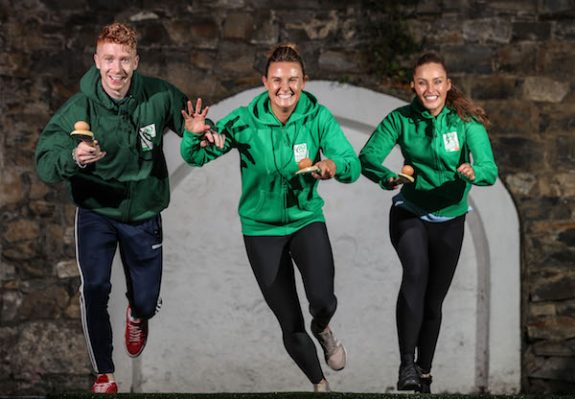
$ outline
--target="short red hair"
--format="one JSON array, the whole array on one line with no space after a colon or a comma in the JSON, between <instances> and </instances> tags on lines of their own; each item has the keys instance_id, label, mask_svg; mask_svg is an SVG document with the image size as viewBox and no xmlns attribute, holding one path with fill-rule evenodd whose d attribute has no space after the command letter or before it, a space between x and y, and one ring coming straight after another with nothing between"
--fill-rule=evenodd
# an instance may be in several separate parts
<instances>
[{"instance_id":1,"label":"short red hair","mask_svg":"<svg viewBox=\"0 0 575 399\"><path fill-rule=\"evenodd\" d=\"M119 44L127 46L132 49L136 50L137 44L136 34L135 30L131 27L127 25L120 23L116 22L103 27L97 39L97 44L103 42L107 42Z\"/></svg>"}]
</instances>

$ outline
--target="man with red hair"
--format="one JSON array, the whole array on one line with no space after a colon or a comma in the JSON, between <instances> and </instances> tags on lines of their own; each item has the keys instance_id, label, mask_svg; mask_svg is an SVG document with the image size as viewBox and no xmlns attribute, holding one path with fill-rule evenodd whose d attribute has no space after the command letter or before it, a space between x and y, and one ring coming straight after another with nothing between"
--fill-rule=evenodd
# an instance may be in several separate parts
<instances>
[{"instance_id":1,"label":"man with red hair","mask_svg":"<svg viewBox=\"0 0 575 399\"><path fill-rule=\"evenodd\" d=\"M116 393L118 388L113 376L114 366L112 359L112 331L107 307L111 288L110 276L113 259L118 246L126 279L128 306L126 314L125 342L128 353L133 358L141 353L146 343L148 332L148 321L156 312L161 301L159 296L162 270L162 226L160 213L170 203L168 172L163 151L163 132L168 128L181 135L183 131L182 113L188 98L172 85L162 80L141 75L137 72L138 62L136 32L125 24L113 23L104 27L97 38L94 66L82 77L79 91L56 112L42 132L36 150L36 163L39 176L46 183L67 182L77 209L75 225L76 233L76 251L81 280L80 286L82 321L90 358L97 376L91 391L101 393Z\"/></svg>"}]
</instances>

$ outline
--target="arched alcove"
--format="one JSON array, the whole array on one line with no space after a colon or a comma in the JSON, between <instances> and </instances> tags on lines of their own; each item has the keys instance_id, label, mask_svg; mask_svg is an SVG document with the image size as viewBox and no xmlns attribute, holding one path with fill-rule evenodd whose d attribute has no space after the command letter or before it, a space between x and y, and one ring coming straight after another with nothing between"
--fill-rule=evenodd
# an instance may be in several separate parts
<instances>
[{"instance_id":1,"label":"arched alcove","mask_svg":"<svg viewBox=\"0 0 575 399\"><path fill-rule=\"evenodd\" d=\"M279 326L262 298L246 258L236 209L240 193L239 160L235 151L198 170L184 165L179 154L179 137L169 132L164 143L172 180L172 203L164 213L164 276L162 285L163 309L151 322L148 346L140 358L131 361L123 352L124 282L119 266L114 268L113 281L115 287L110 306L115 334L115 361L121 391L169 392L248 392L309 390L311 386L283 349ZM486 390L492 393L514 393L520 388L520 321L519 226L514 205L500 181L492 187L474 187L470 193L474 211L469 214L460 264L444 306L444 319L434 366L434 390L465 393ZM337 335L347 346L349 361L346 369L338 373L323 367L334 390L349 392L384 392L393 390L397 379L398 358L394 311L401 270L388 238L387 221L392 193L383 191L363 177L351 186L330 181L320 182L320 191L326 202L325 213L336 262L336 294L339 299L339 307L332 324ZM336 115L354 148L359 151L375 127L386 114L404 102L386 95L357 87L330 82L312 81L305 87ZM210 107L210 116L216 121L238 106L247 104L262 88L243 92ZM402 155L395 149L385 164L400 168ZM308 322L306 302L302 295L302 305Z\"/></svg>"}]
</instances>

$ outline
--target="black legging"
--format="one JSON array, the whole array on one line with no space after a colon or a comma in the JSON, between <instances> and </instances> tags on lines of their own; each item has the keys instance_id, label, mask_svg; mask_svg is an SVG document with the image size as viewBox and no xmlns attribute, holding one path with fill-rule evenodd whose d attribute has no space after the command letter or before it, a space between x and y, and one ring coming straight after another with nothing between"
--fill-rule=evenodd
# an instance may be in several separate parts
<instances>
[{"instance_id":1,"label":"black legging","mask_svg":"<svg viewBox=\"0 0 575 399\"><path fill-rule=\"evenodd\" d=\"M291 357L313 384L319 383L324 377L313 341L306 331L302 312L296 289L292 259L299 269L307 298L309 302L309 310L314 320L314 326L322 330L328 325L337 307L337 300L334 294L334 264L332 251L325 223L317 223L311 224L288 236L243 236L248 257L255 276L266 302L278 320L282 330L284 346Z\"/></svg>"},{"instance_id":2,"label":"black legging","mask_svg":"<svg viewBox=\"0 0 575 399\"><path fill-rule=\"evenodd\" d=\"M392 206L390 213L390 238L402 264L403 272L402 280L397 302L396 317L400 355L414 355L417 347L417 363L423 370L430 371L438 338L442 317L442 304L450 286L459 258L463 241L465 214L445 222L436 223L423 221L417 216L397 206Z\"/></svg>"}]
</instances>

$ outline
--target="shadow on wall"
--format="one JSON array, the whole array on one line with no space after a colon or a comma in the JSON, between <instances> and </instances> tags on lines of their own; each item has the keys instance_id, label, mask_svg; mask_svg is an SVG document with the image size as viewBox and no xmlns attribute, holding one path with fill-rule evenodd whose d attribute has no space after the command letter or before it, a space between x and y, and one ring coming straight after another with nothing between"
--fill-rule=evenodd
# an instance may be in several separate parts
<instances>
[{"instance_id":1,"label":"shadow on wall","mask_svg":"<svg viewBox=\"0 0 575 399\"><path fill-rule=\"evenodd\" d=\"M164 276L162 285L163 309L151 322L148 346L141 357L133 361L120 350L115 351L116 375L122 392L242 392L309 391L310 384L284 351L278 323L262 299L245 254L237 210L240 191L239 159L235 151L199 169L190 168L181 161L178 136L170 132L166 137L165 147L172 179L172 203L164 213ZM433 370L435 392L471 393L484 390L493 393L517 393L520 387L519 226L514 205L500 181L493 187L473 187L470 198L474 210L469 214L462 254L452 288L444 304L444 319ZM350 186L329 181L320 183L320 191L326 202L325 212L336 263L336 292L340 305L331 325L348 349L349 362L346 370L336 373L323 367L333 390L344 392L392 392L396 383L398 360L394 310L402 270L388 238L387 222L392 193L384 191L363 177ZM306 86L338 119L355 149L359 151L375 127L388 112L405 103L392 97L360 88L329 82L311 81ZM122 331L126 303L123 293L124 282L120 267L114 267L114 289L110 306L115 332ZM216 121L238 106L246 104L263 89L251 89L210 107L210 116ZM399 171L402 161L400 152L395 149L385 164ZM121 334L115 333L115 348L123 347ZM305 297L300 295L306 320L309 326Z\"/></svg>"}]
</instances>

